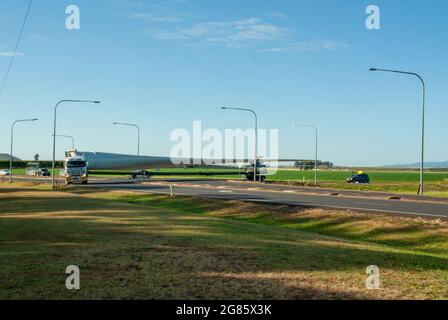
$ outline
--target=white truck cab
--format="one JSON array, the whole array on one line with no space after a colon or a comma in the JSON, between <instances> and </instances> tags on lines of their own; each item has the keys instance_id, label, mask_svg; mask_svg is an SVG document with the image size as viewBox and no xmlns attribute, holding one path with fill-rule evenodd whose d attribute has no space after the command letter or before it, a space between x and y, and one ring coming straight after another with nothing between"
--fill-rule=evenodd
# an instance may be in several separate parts
<instances>
[{"instance_id":1,"label":"white truck cab","mask_svg":"<svg viewBox=\"0 0 448 320\"><path fill-rule=\"evenodd\" d=\"M83 156L77 154L77 150L71 150L66 152L66 156L64 164L64 171L65 183L68 184L78 183L87 184L88 182L88 169L87 171L88 164L86 160Z\"/></svg>"}]
</instances>

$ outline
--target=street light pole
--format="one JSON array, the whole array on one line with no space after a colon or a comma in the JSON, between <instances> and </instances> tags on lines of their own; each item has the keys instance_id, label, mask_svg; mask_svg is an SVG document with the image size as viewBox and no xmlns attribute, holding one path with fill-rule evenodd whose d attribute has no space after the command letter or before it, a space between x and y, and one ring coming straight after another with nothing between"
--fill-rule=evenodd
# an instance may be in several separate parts
<instances>
[{"instance_id":1,"label":"street light pole","mask_svg":"<svg viewBox=\"0 0 448 320\"><path fill-rule=\"evenodd\" d=\"M317 186L317 179L318 161L318 130L317 126L313 125L303 124L293 124L294 127L310 127L314 128L315 132L315 153L314 178L314 185Z\"/></svg>"},{"instance_id":2,"label":"street light pole","mask_svg":"<svg viewBox=\"0 0 448 320\"><path fill-rule=\"evenodd\" d=\"M22 122L29 122L36 121L39 119L35 118L33 119L25 119L17 120L12 123L11 130L11 134L10 153L10 183L12 183L13 179L13 168L12 164L13 160L13 147L14 131L14 127L17 123Z\"/></svg>"},{"instance_id":3,"label":"street light pole","mask_svg":"<svg viewBox=\"0 0 448 320\"><path fill-rule=\"evenodd\" d=\"M65 135L56 135L56 137L68 138L71 139L72 143L72 150L76 149L75 148L75 141L73 136Z\"/></svg>"},{"instance_id":4,"label":"street light pole","mask_svg":"<svg viewBox=\"0 0 448 320\"><path fill-rule=\"evenodd\" d=\"M115 125L131 126L136 128L138 133L138 150L137 155L140 155L140 128L139 126L135 124L123 123L117 122L112 123Z\"/></svg>"},{"instance_id":5,"label":"street light pole","mask_svg":"<svg viewBox=\"0 0 448 320\"><path fill-rule=\"evenodd\" d=\"M52 189L56 188L55 187L55 159L56 139L56 133L57 113L58 107L63 103L90 103L99 104L100 102L101 101L85 100L61 100L55 105L54 109L54 113L53 134L53 148L52 169Z\"/></svg>"},{"instance_id":6,"label":"street light pole","mask_svg":"<svg viewBox=\"0 0 448 320\"><path fill-rule=\"evenodd\" d=\"M424 194L424 157L425 135L425 102L426 88L425 83L423 79L420 75L416 73L403 71L384 69L374 68L370 68L369 71L375 72L375 71L395 73L402 74L411 75L417 77L420 81L422 85L422 112L421 135L421 148L420 171L420 175L419 194L422 195Z\"/></svg>"},{"instance_id":7,"label":"street light pole","mask_svg":"<svg viewBox=\"0 0 448 320\"><path fill-rule=\"evenodd\" d=\"M221 107L222 110L233 110L249 112L253 114L255 119L255 136L254 165L254 182L256 182L256 172L257 168L258 152L258 117L255 111L251 109L243 108L235 108L225 107ZM260 175L260 183L261 181L261 173Z\"/></svg>"}]
</instances>

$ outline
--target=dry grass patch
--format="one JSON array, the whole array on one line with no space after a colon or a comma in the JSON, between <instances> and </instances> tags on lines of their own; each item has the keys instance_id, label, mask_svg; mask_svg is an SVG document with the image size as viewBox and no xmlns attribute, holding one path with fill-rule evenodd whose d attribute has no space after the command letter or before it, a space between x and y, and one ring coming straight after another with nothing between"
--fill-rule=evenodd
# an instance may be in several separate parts
<instances>
[{"instance_id":1,"label":"dry grass patch","mask_svg":"<svg viewBox=\"0 0 448 320\"><path fill-rule=\"evenodd\" d=\"M39 190L18 185L0 185L0 299L39 299L317 299L360 299L447 298L448 261L446 246L446 224L438 222L414 221L344 212L257 205L228 201L210 201L180 197L173 199L162 196L70 188L59 191ZM65 267L72 263L81 267L81 290L74 292L65 289ZM382 290L366 290L365 285L365 268L373 263L381 267ZM395 231L410 235L402 242L391 236Z\"/></svg>"}]
</instances>

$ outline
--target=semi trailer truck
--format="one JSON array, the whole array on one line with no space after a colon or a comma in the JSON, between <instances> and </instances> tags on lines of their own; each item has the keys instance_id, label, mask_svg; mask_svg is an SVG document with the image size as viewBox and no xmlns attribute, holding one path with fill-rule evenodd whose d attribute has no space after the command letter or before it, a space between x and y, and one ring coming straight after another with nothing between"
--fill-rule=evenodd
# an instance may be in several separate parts
<instances>
[{"instance_id":1,"label":"semi trailer truck","mask_svg":"<svg viewBox=\"0 0 448 320\"><path fill-rule=\"evenodd\" d=\"M66 152L66 155L64 163L64 167L63 176L65 179L65 184L72 184L76 183L87 184L88 182L88 164L84 156L78 155L77 150L71 150Z\"/></svg>"}]
</instances>

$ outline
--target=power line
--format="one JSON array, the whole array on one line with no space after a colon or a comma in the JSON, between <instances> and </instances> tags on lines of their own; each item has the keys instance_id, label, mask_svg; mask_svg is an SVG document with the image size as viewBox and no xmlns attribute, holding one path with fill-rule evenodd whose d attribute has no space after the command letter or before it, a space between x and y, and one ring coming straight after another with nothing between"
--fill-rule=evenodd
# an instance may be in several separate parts
<instances>
[{"instance_id":1,"label":"power line","mask_svg":"<svg viewBox=\"0 0 448 320\"><path fill-rule=\"evenodd\" d=\"M29 1L25 17L24 18L20 31L19 35L17 39L16 44L9 63L7 70L0 87L0 96L5 86L14 62L17 54L17 50L18 50L23 33L26 23L28 19L31 7L33 0L29 0ZM0 6L1 4L1 0L0 1Z\"/></svg>"}]
</instances>

